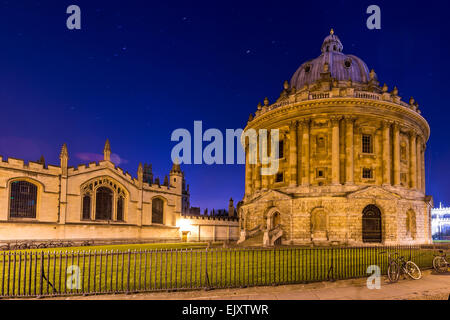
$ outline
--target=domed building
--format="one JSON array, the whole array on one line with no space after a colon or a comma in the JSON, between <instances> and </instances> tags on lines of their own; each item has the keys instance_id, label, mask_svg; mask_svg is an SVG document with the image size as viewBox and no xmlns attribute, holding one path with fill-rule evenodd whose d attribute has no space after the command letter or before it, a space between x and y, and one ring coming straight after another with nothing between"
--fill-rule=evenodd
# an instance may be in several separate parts
<instances>
[{"instance_id":1,"label":"domed building","mask_svg":"<svg viewBox=\"0 0 450 320\"><path fill-rule=\"evenodd\" d=\"M252 239L265 245L284 244L315 245L408 244L431 243L431 217L432 197L425 194L424 152L431 131L412 97L408 103L402 101L395 86L390 92L387 85L380 86L376 73L368 68L365 62L356 56L344 54L341 40L331 31L322 44L320 56L301 65L289 81L285 81L283 90L277 101L271 104L267 98L257 108L255 115L251 114L243 135L247 159L245 175L245 196L239 209L241 233L240 242ZM278 170L275 174L263 175L261 169L269 165L261 164L259 152L254 163L250 162L250 132L262 133L264 129L279 132ZM269 135L257 136L258 151L266 138L269 151L272 147Z\"/></svg>"}]
</instances>

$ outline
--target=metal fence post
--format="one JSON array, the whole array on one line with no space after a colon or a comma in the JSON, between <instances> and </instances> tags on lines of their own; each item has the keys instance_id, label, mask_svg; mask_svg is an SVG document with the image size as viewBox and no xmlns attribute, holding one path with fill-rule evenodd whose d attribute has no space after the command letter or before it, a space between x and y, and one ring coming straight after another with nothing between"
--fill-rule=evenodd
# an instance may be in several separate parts
<instances>
[{"instance_id":1,"label":"metal fence post","mask_svg":"<svg viewBox=\"0 0 450 320\"><path fill-rule=\"evenodd\" d=\"M39 295L42 296L43 294L43 281L44 263L44 258L43 260L44 254L42 250L41 252L40 259L40 284Z\"/></svg>"},{"instance_id":2,"label":"metal fence post","mask_svg":"<svg viewBox=\"0 0 450 320\"><path fill-rule=\"evenodd\" d=\"M205 284L206 288L204 289L209 289L210 283L209 285L208 268L208 248L206 248L205 251Z\"/></svg>"}]
</instances>

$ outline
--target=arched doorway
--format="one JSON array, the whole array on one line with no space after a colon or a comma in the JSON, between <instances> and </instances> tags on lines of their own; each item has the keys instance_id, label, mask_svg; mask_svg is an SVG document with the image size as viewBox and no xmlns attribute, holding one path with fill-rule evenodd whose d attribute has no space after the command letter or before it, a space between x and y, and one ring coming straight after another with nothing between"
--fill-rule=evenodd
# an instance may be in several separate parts
<instances>
[{"instance_id":1,"label":"arched doorway","mask_svg":"<svg viewBox=\"0 0 450 320\"><path fill-rule=\"evenodd\" d=\"M271 210L267 215L266 222L266 226L268 231L272 230L281 224L281 218L280 213L276 210Z\"/></svg>"},{"instance_id":2,"label":"arched doorway","mask_svg":"<svg viewBox=\"0 0 450 320\"><path fill-rule=\"evenodd\" d=\"M275 212L272 217L272 228L274 228L280 225L281 224L281 220L279 212Z\"/></svg>"},{"instance_id":3,"label":"arched doorway","mask_svg":"<svg viewBox=\"0 0 450 320\"><path fill-rule=\"evenodd\" d=\"M362 236L363 242L378 243L382 243L382 232L381 217L381 213L378 207L374 205L369 205L364 208L363 212L362 223Z\"/></svg>"}]
</instances>

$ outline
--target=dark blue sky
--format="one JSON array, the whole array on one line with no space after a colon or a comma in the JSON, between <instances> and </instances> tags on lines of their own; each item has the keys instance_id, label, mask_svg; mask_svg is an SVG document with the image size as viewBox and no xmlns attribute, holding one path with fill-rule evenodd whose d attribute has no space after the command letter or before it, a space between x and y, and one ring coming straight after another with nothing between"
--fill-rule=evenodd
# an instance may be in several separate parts
<instances>
[{"instance_id":1,"label":"dark blue sky","mask_svg":"<svg viewBox=\"0 0 450 320\"><path fill-rule=\"evenodd\" d=\"M357 55L376 71L381 83L386 82L391 89L397 84L401 96L407 101L411 95L419 102L422 112L432 128L426 158L427 193L434 196L435 202L443 201L450 205L450 151L448 91L450 77L448 20L450 9L449 1L275 1L271 2L215 1L196 2L180 1L18 1L1 1L0 8L0 94L1 116L0 155L34 160L44 155L48 163L57 164L61 143L68 143L70 166L88 162L102 152L106 137L110 138L112 151L120 161L120 166L135 176L139 161L152 163L156 175L163 177L171 168L170 152L175 143L170 141L171 132L178 127L192 131L194 120L203 120L203 128L244 128L249 114L266 95L272 101L278 97L284 80L289 79L301 63L319 55L322 42L332 26L343 43L345 52ZM191 165L183 166L191 191L191 202L193 206L225 208L230 197L241 200L244 188L244 165ZM83 29L74 31L66 28L66 8L73 3L81 7ZM366 7L375 3L381 7L381 29L373 31L366 28Z\"/></svg>"}]
</instances>

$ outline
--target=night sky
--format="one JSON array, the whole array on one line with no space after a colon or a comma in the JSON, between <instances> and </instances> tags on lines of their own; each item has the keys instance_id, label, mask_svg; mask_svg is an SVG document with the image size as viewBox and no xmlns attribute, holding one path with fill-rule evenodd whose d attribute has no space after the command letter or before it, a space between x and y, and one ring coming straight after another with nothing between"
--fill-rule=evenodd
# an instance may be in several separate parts
<instances>
[{"instance_id":1,"label":"night sky","mask_svg":"<svg viewBox=\"0 0 450 320\"><path fill-rule=\"evenodd\" d=\"M302 63L319 55L322 42L332 28L342 41L345 53L361 57L370 68L374 68L382 85L385 81L391 91L395 84L405 102L413 95L431 127L431 134L426 153L427 194L433 194L436 206L441 201L450 206L450 188L449 107L450 54L449 1L275 1L271 2L215 1L196 2L180 1L32 1L1 1L0 8L0 155L35 161L43 154L47 163L58 164L61 145L67 142L71 166L100 160L106 138L110 139L114 163L135 176L139 162L153 163L154 174L163 178L171 168L170 151L176 143L169 140L172 130L185 128L192 132L194 120L203 120L203 128L234 129L244 127L249 115L266 95L271 102L278 98L284 80L288 80ZM191 191L191 205L206 208L226 208L230 197L242 199L244 188L244 165L182 165ZM67 30L66 25L66 8L73 3L81 7L81 30ZM375 3L381 7L381 30L369 30L366 26L366 7Z\"/></svg>"}]
</instances>

